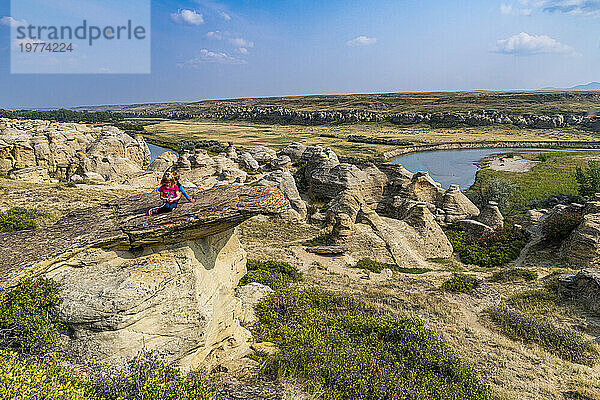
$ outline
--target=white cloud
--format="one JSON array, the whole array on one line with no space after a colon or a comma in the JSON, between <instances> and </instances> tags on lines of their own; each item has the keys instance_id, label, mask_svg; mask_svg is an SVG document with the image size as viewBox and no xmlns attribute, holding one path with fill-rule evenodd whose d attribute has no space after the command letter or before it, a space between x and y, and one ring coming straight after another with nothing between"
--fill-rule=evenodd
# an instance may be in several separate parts
<instances>
[{"instance_id":1,"label":"white cloud","mask_svg":"<svg viewBox=\"0 0 600 400\"><path fill-rule=\"evenodd\" d=\"M207 38L217 40L222 40L227 34L228 33L223 34L225 33L218 31L211 31L206 34L206 36Z\"/></svg>"},{"instance_id":2,"label":"white cloud","mask_svg":"<svg viewBox=\"0 0 600 400\"><path fill-rule=\"evenodd\" d=\"M516 8L511 4L506 4L502 3L500 7L500 12L505 15L509 15L530 16L532 13L532 9L528 8Z\"/></svg>"},{"instance_id":3,"label":"white cloud","mask_svg":"<svg viewBox=\"0 0 600 400\"><path fill-rule=\"evenodd\" d=\"M600 17L600 0L521 0L522 3L540 10L551 13L561 13L565 14L589 16L596 17Z\"/></svg>"},{"instance_id":4,"label":"white cloud","mask_svg":"<svg viewBox=\"0 0 600 400\"><path fill-rule=\"evenodd\" d=\"M232 38L228 40L233 46L240 48L253 48L255 43L242 38Z\"/></svg>"},{"instance_id":5,"label":"white cloud","mask_svg":"<svg viewBox=\"0 0 600 400\"><path fill-rule=\"evenodd\" d=\"M242 47L237 49L239 50L238 51L242 54L246 55L248 54L248 50L246 48Z\"/></svg>"},{"instance_id":6,"label":"white cloud","mask_svg":"<svg viewBox=\"0 0 600 400\"><path fill-rule=\"evenodd\" d=\"M0 19L0 25L8 26L11 27L15 27L27 25L27 22L24 20L16 20L13 18L9 16L5 16L1 18Z\"/></svg>"},{"instance_id":7,"label":"white cloud","mask_svg":"<svg viewBox=\"0 0 600 400\"><path fill-rule=\"evenodd\" d=\"M230 21L231 20L231 16L227 13L223 11L218 11L219 15L226 21Z\"/></svg>"},{"instance_id":8,"label":"white cloud","mask_svg":"<svg viewBox=\"0 0 600 400\"><path fill-rule=\"evenodd\" d=\"M233 65L238 64L246 64L246 61L233 57L226 53L222 52L215 52L205 49L201 49L199 55L183 63L178 64L178 66L183 67L198 68L202 64L212 63L225 64L229 64Z\"/></svg>"},{"instance_id":9,"label":"white cloud","mask_svg":"<svg viewBox=\"0 0 600 400\"><path fill-rule=\"evenodd\" d=\"M565 54L572 53L573 49L570 47L561 43L550 37L545 35L530 35L522 31L520 34L514 35L507 39L498 40L497 42L496 51L503 54L508 54L522 56L528 55L549 54Z\"/></svg>"},{"instance_id":10,"label":"white cloud","mask_svg":"<svg viewBox=\"0 0 600 400\"><path fill-rule=\"evenodd\" d=\"M364 46L375 44L377 40L376 38L372 38L365 36L360 36L356 38L346 42L346 45L351 47Z\"/></svg>"},{"instance_id":11,"label":"white cloud","mask_svg":"<svg viewBox=\"0 0 600 400\"><path fill-rule=\"evenodd\" d=\"M174 22L182 24L197 25L203 25L204 21L203 15L193 10L184 9L180 9L177 13L172 13L171 18Z\"/></svg>"}]
</instances>

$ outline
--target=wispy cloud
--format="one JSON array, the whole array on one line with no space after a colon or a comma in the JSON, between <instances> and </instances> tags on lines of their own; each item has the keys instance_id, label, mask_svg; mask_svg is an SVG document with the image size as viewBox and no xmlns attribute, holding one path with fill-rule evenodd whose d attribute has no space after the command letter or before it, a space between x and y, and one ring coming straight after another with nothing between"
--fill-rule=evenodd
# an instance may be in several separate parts
<instances>
[{"instance_id":1,"label":"wispy cloud","mask_svg":"<svg viewBox=\"0 0 600 400\"><path fill-rule=\"evenodd\" d=\"M500 7L500 12L505 15L510 15L529 16L531 15L533 10L530 8L523 8L515 7L511 4L506 4L502 3Z\"/></svg>"},{"instance_id":2,"label":"wispy cloud","mask_svg":"<svg viewBox=\"0 0 600 400\"><path fill-rule=\"evenodd\" d=\"M496 46L496 52L500 53L520 56L524 56L544 54L566 54L573 53L573 49L569 46L565 45L550 37L545 35L532 35L522 32L520 34L514 35L506 39L498 40Z\"/></svg>"},{"instance_id":3,"label":"wispy cloud","mask_svg":"<svg viewBox=\"0 0 600 400\"><path fill-rule=\"evenodd\" d=\"M375 44L377 40L376 38L372 38L365 36L358 36L357 38L350 40L346 42L346 45L351 47L366 46L370 45Z\"/></svg>"},{"instance_id":4,"label":"wispy cloud","mask_svg":"<svg viewBox=\"0 0 600 400\"><path fill-rule=\"evenodd\" d=\"M27 22L24 20L17 20L9 16L5 16L1 18L0 19L0 25L11 27L15 27L27 25Z\"/></svg>"},{"instance_id":5,"label":"wispy cloud","mask_svg":"<svg viewBox=\"0 0 600 400\"><path fill-rule=\"evenodd\" d=\"M171 18L174 22L182 24L195 25L200 25L204 24L204 20L203 15L199 13L194 10L185 9L181 9L177 12L171 14Z\"/></svg>"},{"instance_id":6,"label":"wispy cloud","mask_svg":"<svg viewBox=\"0 0 600 400\"><path fill-rule=\"evenodd\" d=\"M230 21L231 19L231 17L227 12L223 11L218 11L218 14L226 21Z\"/></svg>"},{"instance_id":7,"label":"wispy cloud","mask_svg":"<svg viewBox=\"0 0 600 400\"><path fill-rule=\"evenodd\" d=\"M216 52L205 49L201 49L198 56L177 65L180 67L198 68L201 64L208 64L213 63L222 64L239 65L248 63L244 60L236 58L224 52Z\"/></svg>"},{"instance_id":8,"label":"wispy cloud","mask_svg":"<svg viewBox=\"0 0 600 400\"><path fill-rule=\"evenodd\" d=\"M248 54L248 49L254 47L254 42L241 37L238 37L228 32L216 31L211 31L206 34L207 38L215 40L225 40L233 46L237 48L240 53L244 54Z\"/></svg>"},{"instance_id":9,"label":"wispy cloud","mask_svg":"<svg viewBox=\"0 0 600 400\"><path fill-rule=\"evenodd\" d=\"M600 17L600 0L521 0L522 3L528 6L550 13L560 13L574 15L590 16L595 17Z\"/></svg>"}]
</instances>

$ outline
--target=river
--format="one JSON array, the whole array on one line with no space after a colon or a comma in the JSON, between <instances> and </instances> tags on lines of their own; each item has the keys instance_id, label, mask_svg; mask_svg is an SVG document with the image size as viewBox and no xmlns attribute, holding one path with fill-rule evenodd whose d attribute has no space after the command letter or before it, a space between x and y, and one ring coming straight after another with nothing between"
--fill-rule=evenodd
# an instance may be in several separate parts
<instances>
[{"instance_id":1,"label":"river","mask_svg":"<svg viewBox=\"0 0 600 400\"><path fill-rule=\"evenodd\" d=\"M147 144L150 150L151 155L151 159L150 163L152 163L157 157L165 152L169 152L173 153L177 155L175 151L156 145L147 142Z\"/></svg>"},{"instance_id":2,"label":"river","mask_svg":"<svg viewBox=\"0 0 600 400\"><path fill-rule=\"evenodd\" d=\"M482 159L493 155L514 152L533 151L537 152L558 151L582 151L579 149L565 149L503 148L490 148L486 149L438 150L405 154L391 161L394 163L401 164L411 172L428 171L431 177L436 181L442 184L442 187L446 189L452 184L458 184L463 191L469 188L475 181L475 177L479 168L475 163Z\"/></svg>"}]
</instances>

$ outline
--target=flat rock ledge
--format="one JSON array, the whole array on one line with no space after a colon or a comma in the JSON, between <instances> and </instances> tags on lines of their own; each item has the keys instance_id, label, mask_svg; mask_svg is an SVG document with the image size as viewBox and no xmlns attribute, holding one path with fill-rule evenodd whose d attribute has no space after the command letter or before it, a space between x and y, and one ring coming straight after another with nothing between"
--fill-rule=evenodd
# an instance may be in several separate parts
<instances>
[{"instance_id":1,"label":"flat rock ledge","mask_svg":"<svg viewBox=\"0 0 600 400\"><path fill-rule=\"evenodd\" d=\"M260 214L267 215L279 214L289 208L289 203L278 188L267 187L222 186L202 192L196 196L196 203L190 203L183 200L175 211L158 216L147 216L148 209L161 204L158 193L135 196L99 207L79 210L69 213L52 226L45 228L0 235L0 287L10 286L34 269L40 271L55 263L65 260L86 249L97 247L121 250L130 250L147 246L169 244L199 239L229 230L247 219Z\"/></svg>"}]
</instances>

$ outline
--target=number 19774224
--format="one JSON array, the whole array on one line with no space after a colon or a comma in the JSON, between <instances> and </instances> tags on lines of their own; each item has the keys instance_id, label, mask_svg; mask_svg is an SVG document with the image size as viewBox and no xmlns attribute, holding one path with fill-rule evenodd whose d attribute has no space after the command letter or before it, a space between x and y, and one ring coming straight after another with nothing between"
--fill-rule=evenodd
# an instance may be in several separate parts
<instances>
[{"instance_id":1,"label":"number 19774224","mask_svg":"<svg viewBox=\"0 0 600 400\"><path fill-rule=\"evenodd\" d=\"M21 43L19 44L21 52L34 53L40 53L44 52L55 53L59 53L72 52L73 48L72 43L43 42L34 42L32 43Z\"/></svg>"}]
</instances>

